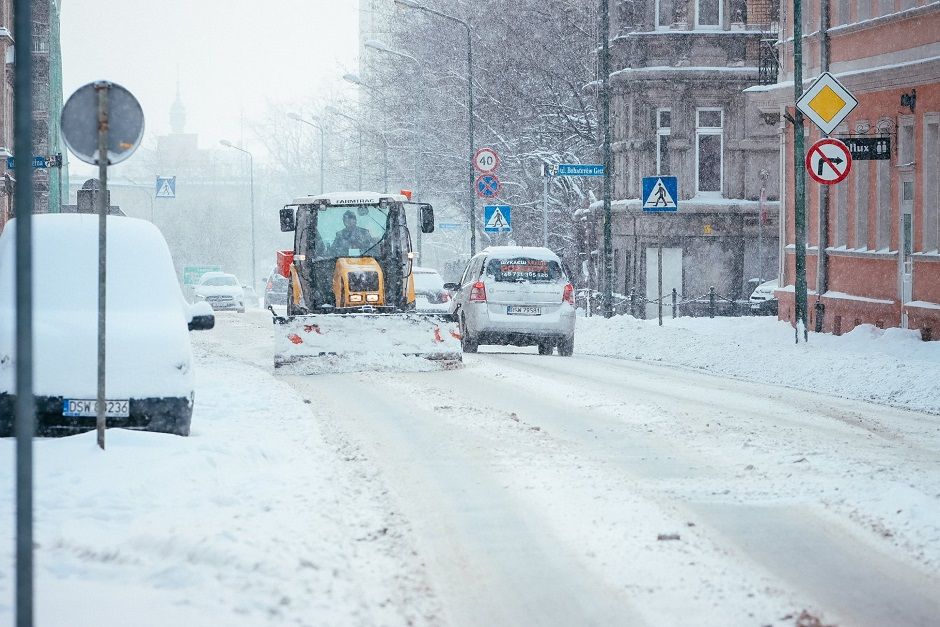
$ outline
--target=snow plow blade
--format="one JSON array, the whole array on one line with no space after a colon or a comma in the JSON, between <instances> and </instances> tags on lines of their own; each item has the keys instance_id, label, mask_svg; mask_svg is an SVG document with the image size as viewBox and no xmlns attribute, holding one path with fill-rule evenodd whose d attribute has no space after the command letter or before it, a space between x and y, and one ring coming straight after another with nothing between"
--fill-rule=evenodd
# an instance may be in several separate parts
<instances>
[{"instance_id":1,"label":"snow plow blade","mask_svg":"<svg viewBox=\"0 0 940 627\"><path fill-rule=\"evenodd\" d=\"M457 367L462 361L462 352L457 325L447 316L434 316L412 313L379 314L373 313L303 315L287 318L275 317L275 368L293 374L311 374L370 370L389 371L423 371Z\"/></svg>"}]
</instances>

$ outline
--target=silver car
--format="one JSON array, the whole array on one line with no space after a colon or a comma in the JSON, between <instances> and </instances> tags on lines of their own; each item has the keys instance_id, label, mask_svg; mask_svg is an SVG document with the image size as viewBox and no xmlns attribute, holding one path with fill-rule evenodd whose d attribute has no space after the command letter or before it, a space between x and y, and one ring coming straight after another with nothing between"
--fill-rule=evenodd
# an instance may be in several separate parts
<instances>
[{"instance_id":1,"label":"silver car","mask_svg":"<svg viewBox=\"0 0 940 627\"><path fill-rule=\"evenodd\" d=\"M538 346L540 354L551 355L556 345L560 356L571 356L573 352L575 324L574 289L559 257L546 247L488 247L470 260L459 283L447 283L444 287L454 292L454 313L460 325L461 340L464 352L475 352L480 344Z\"/></svg>"}]
</instances>

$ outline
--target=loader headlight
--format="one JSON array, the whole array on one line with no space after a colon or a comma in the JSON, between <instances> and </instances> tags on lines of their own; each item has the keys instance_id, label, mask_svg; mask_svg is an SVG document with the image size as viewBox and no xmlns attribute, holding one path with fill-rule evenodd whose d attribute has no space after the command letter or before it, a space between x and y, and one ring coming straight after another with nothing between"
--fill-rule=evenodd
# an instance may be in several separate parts
<instances>
[{"instance_id":1,"label":"loader headlight","mask_svg":"<svg viewBox=\"0 0 940 627\"><path fill-rule=\"evenodd\" d=\"M370 294L366 295L366 301L369 302L378 302L379 298L380 297L376 294Z\"/></svg>"},{"instance_id":2,"label":"loader headlight","mask_svg":"<svg viewBox=\"0 0 940 627\"><path fill-rule=\"evenodd\" d=\"M350 302L362 302L363 298L361 294L350 294L349 298Z\"/></svg>"}]
</instances>

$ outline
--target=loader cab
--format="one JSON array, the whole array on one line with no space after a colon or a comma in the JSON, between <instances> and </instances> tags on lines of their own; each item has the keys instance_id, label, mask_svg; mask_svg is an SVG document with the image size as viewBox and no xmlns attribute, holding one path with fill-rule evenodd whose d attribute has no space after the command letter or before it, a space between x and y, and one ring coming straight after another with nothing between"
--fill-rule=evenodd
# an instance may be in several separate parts
<instances>
[{"instance_id":1,"label":"loader cab","mask_svg":"<svg viewBox=\"0 0 940 627\"><path fill-rule=\"evenodd\" d=\"M291 285L288 301L296 305L294 313L339 310L361 307L403 310L413 306L411 239L404 207L405 197L394 194L349 192L298 198L281 210L281 228L286 231L294 230L294 260L290 278L297 283Z\"/></svg>"}]
</instances>

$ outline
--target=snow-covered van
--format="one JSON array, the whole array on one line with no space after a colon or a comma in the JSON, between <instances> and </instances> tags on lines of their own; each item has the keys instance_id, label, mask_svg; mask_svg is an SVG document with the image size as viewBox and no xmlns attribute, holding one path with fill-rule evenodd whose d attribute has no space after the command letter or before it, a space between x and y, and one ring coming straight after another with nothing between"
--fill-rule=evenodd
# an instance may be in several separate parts
<instances>
[{"instance_id":1,"label":"snow-covered van","mask_svg":"<svg viewBox=\"0 0 940 627\"><path fill-rule=\"evenodd\" d=\"M194 395L193 359L188 330L211 328L215 319L206 304L188 305L183 298L167 244L159 230L148 221L111 215L108 219L107 276L106 387L108 426L130 428L189 435ZM65 434L94 429L96 421L97 365L98 215L45 214L32 217L34 317L34 386L39 434ZM12 220L0 235L0 437L13 435L16 353L15 328L15 235L17 220Z\"/></svg>"}]
</instances>

